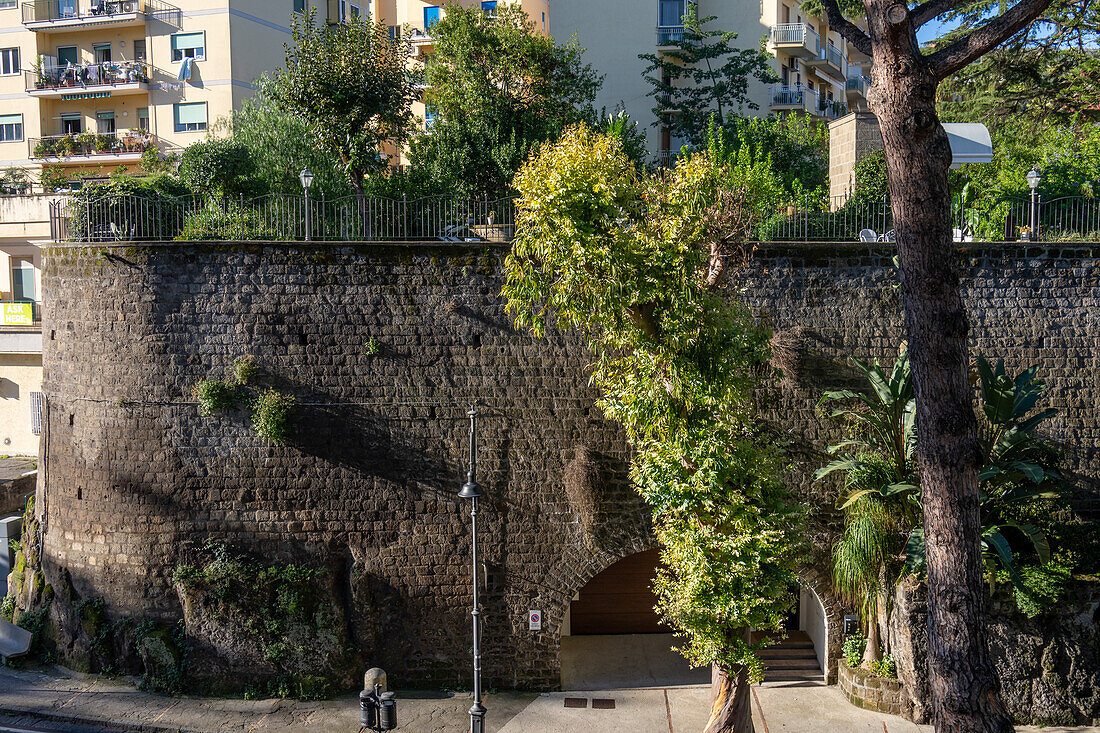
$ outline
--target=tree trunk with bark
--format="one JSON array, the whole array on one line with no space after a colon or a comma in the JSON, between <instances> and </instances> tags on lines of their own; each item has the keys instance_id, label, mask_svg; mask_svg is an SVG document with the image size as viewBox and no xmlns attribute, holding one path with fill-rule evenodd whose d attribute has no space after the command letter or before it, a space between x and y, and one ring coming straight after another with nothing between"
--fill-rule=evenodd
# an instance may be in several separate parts
<instances>
[{"instance_id":1,"label":"tree trunk with bark","mask_svg":"<svg viewBox=\"0 0 1100 733\"><path fill-rule=\"evenodd\" d=\"M712 667L712 711L703 733L754 733L751 711L752 696L747 671L743 668L736 674L732 675L715 663Z\"/></svg>"},{"instance_id":2,"label":"tree trunk with bark","mask_svg":"<svg viewBox=\"0 0 1100 733\"><path fill-rule=\"evenodd\" d=\"M981 555L978 480L981 458L968 369L968 322L960 292L952 234L948 177L951 155L948 138L936 115L935 95L939 80L922 55L915 54L905 6L892 0L870 0L880 12L869 14L870 34L875 43L870 101L883 137L900 264L904 317L915 388L929 595L929 653L935 728L941 733L1009 733L1013 726L999 698L999 684L988 651L985 623L985 597Z\"/></svg>"}]
</instances>

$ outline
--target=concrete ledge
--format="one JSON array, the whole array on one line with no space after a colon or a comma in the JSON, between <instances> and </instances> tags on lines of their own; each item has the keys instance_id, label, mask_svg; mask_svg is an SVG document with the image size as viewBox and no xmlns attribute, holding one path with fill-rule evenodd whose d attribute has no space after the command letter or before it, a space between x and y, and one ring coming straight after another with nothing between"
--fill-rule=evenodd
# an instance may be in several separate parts
<instances>
[{"instance_id":1,"label":"concrete ledge","mask_svg":"<svg viewBox=\"0 0 1100 733\"><path fill-rule=\"evenodd\" d=\"M840 657L837 664L839 686L843 695L853 705L868 710L902 716L911 720L911 712L907 696L904 691L904 685L898 680L877 677L864 670L850 668L845 659Z\"/></svg>"}]
</instances>

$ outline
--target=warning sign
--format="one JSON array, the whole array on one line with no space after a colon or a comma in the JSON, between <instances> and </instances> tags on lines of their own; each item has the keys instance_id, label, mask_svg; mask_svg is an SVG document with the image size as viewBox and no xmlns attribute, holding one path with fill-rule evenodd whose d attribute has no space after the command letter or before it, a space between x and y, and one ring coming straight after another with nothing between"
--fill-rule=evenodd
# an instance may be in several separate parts
<instances>
[{"instance_id":1,"label":"warning sign","mask_svg":"<svg viewBox=\"0 0 1100 733\"><path fill-rule=\"evenodd\" d=\"M529 610L528 615L529 629L535 631L542 630L542 615L540 610Z\"/></svg>"}]
</instances>

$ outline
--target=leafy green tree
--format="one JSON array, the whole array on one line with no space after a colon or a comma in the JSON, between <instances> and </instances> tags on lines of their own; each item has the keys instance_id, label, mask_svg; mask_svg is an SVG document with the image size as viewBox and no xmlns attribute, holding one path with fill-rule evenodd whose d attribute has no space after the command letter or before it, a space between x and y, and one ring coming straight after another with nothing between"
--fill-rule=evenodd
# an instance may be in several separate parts
<instances>
[{"instance_id":1,"label":"leafy green tree","mask_svg":"<svg viewBox=\"0 0 1100 733\"><path fill-rule=\"evenodd\" d=\"M1100 121L1100 5L1090 0L1056 0L1043 13L1000 47L976 63L959 71L944 81L938 99L938 110L945 121L983 122L995 130L1006 122L1033 127L1053 123L1068 123L1074 116L1083 115ZM1000 0L978 0L944 17L958 27L941 39L940 44L948 43L982 23L991 10L1000 5Z\"/></svg>"},{"instance_id":2,"label":"leafy green tree","mask_svg":"<svg viewBox=\"0 0 1100 733\"><path fill-rule=\"evenodd\" d=\"M256 195L263 192L263 184L256 176L255 164L249 148L240 141L232 138L212 138L189 145L181 155L178 171L179 178L191 191L201 194L214 194L218 196Z\"/></svg>"},{"instance_id":3,"label":"leafy green tree","mask_svg":"<svg viewBox=\"0 0 1100 733\"><path fill-rule=\"evenodd\" d=\"M296 195L301 194L300 171L306 167L316 176L310 194L331 198L345 196L352 192L341 158L336 150L322 145L305 120L290 113L281 106L275 85L279 82L271 74L266 73L253 83L258 91L229 117L218 121L219 131L232 136L233 140L245 146L255 169L254 174L268 192Z\"/></svg>"},{"instance_id":4,"label":"leafy green tree","mask_svg":"<svg viewBox=\"0 0 1100 733\"><path fill-rule=\"evenodd\" d=\"M417 137L410 150L413 163L430 171L433 177L467 193L501 193L508 189L515 173L538 143L555 139L568 124L594 118L592 103L602 79L582 60L583 50L574 42L559 46L553 39L536 32L533 23L519 5L501 5L490 16L479 9L448 4L443 17L431 27L435 50L428 61L425 105L436 115L426 134Z\"/></svg>"},{"instance_id":5,"label":"leafy green tree","mask_svg":"<svg viewBox=\"0 0 1100 733\"><path fill-rule=\"evenodd\" d=\"M693 663L714 665L716 699L708 731L725 731L744 724L749 679L760 677L761 667L745 634L748 628L777 632L792 601L787 589L793 578L800 515L782 478L785 462L773 436L766 435L754 410L753 394L767 370L769 334L745 306L728 297L729 264L742 249L756 219L766 214L782 194L769 161L752 157L747 148L731 151L715 136L707 151L683 159L665 178L644 174L624 151L620 137L600 134L583 125L568 129L558 142L541 147L515 177L519 198L516 240L507 261L504 294L518 326L541 335L548 323L581 333L595 356L592 381L601 390L599 405L607 417L623 425L634 450L630 472L635 487L651 507L663 565L655 584L659 612L687 639L682 651Z\"/></svg>"},{"instance_id":6,"label":"leafy green tree","mask_svg":"<svg viewBox=\"0 0 1100 733\"><path fill-rule=\"evenodd\" d=\"M727 146L735 149L744 146L749 146L753 155L771 158L773 168L781 180L790 201L802 206L816 203L823 205L828 194L828 127L805 114L792 113L781 117L760 118L754 117L730 119L722 130ZM717 116L711 122L717 124Z\"/></svg>"},{"instance_id":7,"label":"leafy green tree","mask_svg":"<svg viewBox=\"0 0 1100 733\"><path fill-rule=\"evenodd\" d=\"M287 45L285 68L275 72L275 83L269 88L279 107L303 123L319 147L338 155L349 184L359 196L363 196L363 180L366 175L385 166L384 145L399 146L404 142L414 119L410 107L416 95L417 76L408 67L410 48L408 41L391 37L384 23L370 24L360 17L334 25L316 24L316 9L310 7L305 12L293 14L292 45Z\"/></svg>"},{"instance_id":8,"label":"leafy green tree","mask_svg":"<svg viewBox=\"0 0 1100 733\"><path fill-rule=\"evenodd\" d=\"M719 126L723 126L746 109L757 110L759 105L749 99L748 92L751 78L770 84L778 80L771 68L769 55L763 49L741 48L733 44L738 34L726 31L703 29L704 25L716 20L716 15L699 18L696 3L687 3L687 13L683 19L684 30L682 38L668 43L673 49L654 54L640 54L639 58L650 63L643 73L652 88L648 95L654 99L655 127L668 127L673 135L681 136L692 146L704 145L711 116L716 114Z\"/></svg>"}]
</instances>

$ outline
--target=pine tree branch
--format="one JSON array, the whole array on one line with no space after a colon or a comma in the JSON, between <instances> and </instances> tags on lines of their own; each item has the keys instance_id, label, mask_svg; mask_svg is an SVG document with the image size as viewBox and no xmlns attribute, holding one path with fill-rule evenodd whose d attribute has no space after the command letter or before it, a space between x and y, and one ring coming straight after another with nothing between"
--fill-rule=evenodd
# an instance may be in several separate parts
<instances>
[{"instance_id":1,"label":"pine tree branch","mask_svg":"<svg viewBox=\"0 0 1100 733\"><path fill-rule=\"evenodd\" d=\"M958 0L927 0L925 2L913 9L910 14L911 23L914 29L918 29L927 23L945 12L952 9L958 4Z\"/></svg>"},{"instance_id":2,"label":"pine tree branch","mask_svg":"<svg viewBox=\"0 0 1100 733\"><path fill-rule=\"evenodd\" d=\"M1021 0L1008 11L972 31L949 45L927 57L928 64L937 78L942 79L963 68L1005 41L1021 30L1050 6L1053 0Z\"/></svg>"},{"instance_id":3,"label":"pine tree branch","mask_svg":"<svg viewBox=\"0 0 1100 733\"><path fill-rule=\"evenodd\" d=\"M844 17L837 0L821 0L821 5L825 12L828 24L862 53L868 56L872 56L872 46L870 38L866 32Z\"/></svg>"}]
</instances>

